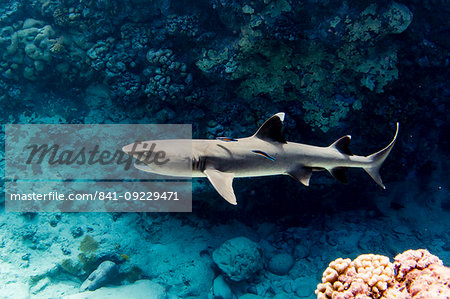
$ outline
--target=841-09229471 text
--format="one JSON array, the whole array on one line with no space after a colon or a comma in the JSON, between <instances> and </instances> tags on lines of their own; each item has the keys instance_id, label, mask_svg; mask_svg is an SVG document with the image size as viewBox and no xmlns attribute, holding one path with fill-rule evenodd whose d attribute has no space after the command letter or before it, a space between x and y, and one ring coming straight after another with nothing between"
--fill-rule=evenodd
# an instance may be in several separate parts
<instances>
[{"instance_id":1,"label":"841-09229471 text","mask_svg":"<svg viewBox=\"0 0 450 299\"><path fill-rule=\"evenodd\" d=\"M116 201L120 200L133 201L177 201L181 199L178 196L178 192L170 191L162 191L164 192L157 191L153 192L151 191L143 191L139 192L135 191L124 192L108 191L96 191L93 193L71 193L67 194L59 192L54 191L46 193L11 193L9 200L14 201L26 201L30 200L43 201L62 201L66 200L71 201L93 201L97 200L102 201Z\"/></svg>"}]
</instances>

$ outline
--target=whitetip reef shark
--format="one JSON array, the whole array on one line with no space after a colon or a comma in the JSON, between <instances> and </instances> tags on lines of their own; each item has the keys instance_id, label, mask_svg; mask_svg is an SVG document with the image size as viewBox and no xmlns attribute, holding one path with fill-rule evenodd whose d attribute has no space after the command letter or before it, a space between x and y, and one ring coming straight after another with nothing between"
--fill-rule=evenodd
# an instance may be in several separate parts
<instances>
[{"instance_id":1,"label":"whitetip reef shark","mask_svg":"<svg viewBox=\"0 0 450 299\"><path fill-rule=\"evenodd\" d=\"M398 136L399 124L397 123L396 132L392 141L383 149L373 154L366 156L353 155L349 149L351 136L347 135L339 139L327 147L323 147L285 141L282 131L285 113L280 112L271 117L250 137L236 139L224 137L220 137L215 140L195 139L183 139L157 140L138 142L124 146L122 150L140 161L135 163L135 167L144 171L168 176L187 177L207 177L219 194L231 204L236 205L237 203L232 185L234 177L251 177L277 175L288 175L308 187L313 171L327 170L333 177L342 182L347 182L345 170L350 167L363 169L372 177L374 181L384 189L386 189L379 174L379 169L391 151ZM155 154L154 149L160 151Z\"/></svg>"}]
</instances>

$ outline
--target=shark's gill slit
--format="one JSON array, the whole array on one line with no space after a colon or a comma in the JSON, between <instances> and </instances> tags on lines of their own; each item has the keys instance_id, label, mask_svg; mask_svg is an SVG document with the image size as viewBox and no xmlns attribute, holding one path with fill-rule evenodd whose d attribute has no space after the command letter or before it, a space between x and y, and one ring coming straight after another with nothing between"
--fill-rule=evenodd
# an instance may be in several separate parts
<instances>
[{"instance_id":1,"label":"shark's gill slit","mask_svg":"<svg viewBox=\"0 0 450 299\"><path fill-rule=\"evenodd\" d=\"M200 157L198 158L193 158L192 161L192 171L198 171L203 172L205 170L206 158L207 157Z\"/></svg>"}]
</instances>

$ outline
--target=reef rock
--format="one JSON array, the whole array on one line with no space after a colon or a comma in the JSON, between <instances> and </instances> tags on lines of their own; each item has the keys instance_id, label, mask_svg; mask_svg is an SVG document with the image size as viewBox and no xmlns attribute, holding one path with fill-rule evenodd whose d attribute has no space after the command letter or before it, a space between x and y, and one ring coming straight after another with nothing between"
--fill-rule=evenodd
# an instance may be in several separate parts
<instances>
[{"instance_id":1,"label":"reef rock","mask_svg":"<svg viewBox=\"0 0 450 299\"><path fill-rule=\"evenodd\" d=\"M93 291L107 284L114 279L118 272L118 266L114 263L110 261L105 261L100 264L98 268L90 274L86 280L83 283L80 288L81 291L90 290L88 291Z\"/></svg>"},{"instance_id":2,"label":"reef rock","mask_svg":"<svg viewBox=\"0 0 450 299\"><path fill-rule=\"evenodd\" d=\"M273 273L279 275L286 275L292 267L294 263L294 259L293 258L290 254L286 253L281 253L274 255L270 260L268 266L268 270Z\"/></svg>"},{"instance_id":3,"label":"reef rock","mask_svg":"<svg viewBox=\"0 0 450 299\"><path fill-rule=\"evenodd\" d=\"M244 237L236 237L238 238L231 239L225 242L217 249L213 253L213 260L222 271L233 281L240 281L251 278L255 273L263 268L263 262L261 250L258 244Z\"/></svg>"},{"instance_id":4,"label":"reef rock","mask_svg":"<svg viewBox=\"0 0 450 299\"><path fill-rule=\"evenodd\" d=\"M233 293L230 287L227 283L222 275L220 275L213 281L213 286L209 295L208 298L214 298L231 299L234 297Z\"/></svg>"}]
</instances>

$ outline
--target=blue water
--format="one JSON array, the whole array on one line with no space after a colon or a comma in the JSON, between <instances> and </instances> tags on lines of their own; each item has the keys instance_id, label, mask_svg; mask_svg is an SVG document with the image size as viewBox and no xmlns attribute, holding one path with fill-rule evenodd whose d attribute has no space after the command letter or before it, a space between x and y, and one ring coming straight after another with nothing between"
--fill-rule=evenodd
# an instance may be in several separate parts
<instances>
[{"instance_id":1,"label":"blue water","mask_svg":"<svg viewBox=\"0 0 450 299\"><path fill-rule=\"evenodd\" d=\"M371 4L359 1L294 1L290 0L250 1L215 0L203 1L158 0L52 1L1 1L0 6L0 118L2 124L0 166L3 172L14 153L5 153L5 124L191 124L193 138L213 139L220 137L239 138L253 135L266 119L278 112L285 112L284 135L290 141L325 147L344 135L352 134L351 151L364 157L385 147L395 134L395 122L401 123L397 142L380 171L387 189L383 190L361 169L349 169L347 184L341 184L326 171L314 172L308 188L286 176L275 176L235 179L233 186L238 205L230 205L215 191L206 178L192 179L192 213L108 212L101 213L33 212L8 212L3 203L5 186L24 173L1 177L0 240L0 298L81 298L87 293L92 298L315 298L314 290L328 264L338 257L355 259L360 254L375 253L393 258L404 250L424 248L440 258L446 266L450 265L449 127L450 71L449 8L446 1L381 1ZM225 241L246 236L252 243L238 239L228 254L233 257L256 246L254 261L240 260L249 267L236 274L227 273L214 256ZM85 290L87 278L106 260L114 263L103 281ZM32 174L45 182L41 188L64 192L45 173L50 169L31 168ZM56 167L48 173L67 179ZM228 263L237 268L238 262L232 259Z\"/></svg>"}]
</instances>

